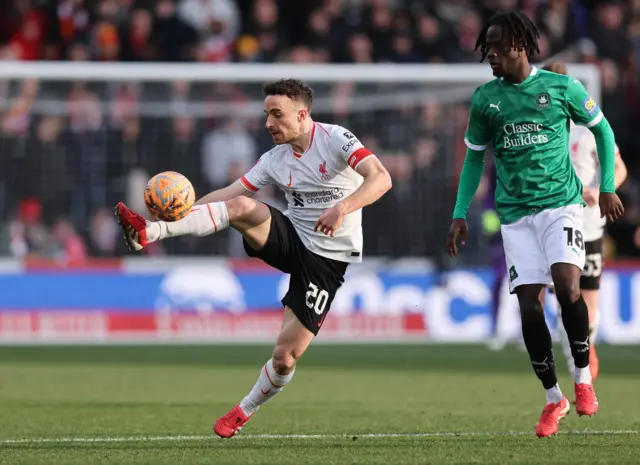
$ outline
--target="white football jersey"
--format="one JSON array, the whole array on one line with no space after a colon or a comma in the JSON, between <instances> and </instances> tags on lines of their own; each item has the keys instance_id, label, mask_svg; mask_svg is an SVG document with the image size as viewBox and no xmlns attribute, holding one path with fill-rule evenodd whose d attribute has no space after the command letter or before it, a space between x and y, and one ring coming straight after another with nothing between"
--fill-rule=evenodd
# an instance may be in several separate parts
<instances>
[{"instance_id":1,"label":"white football jersey","mask_svg":"<svg viewBox=\"0 0 640 465\"><path fill-rule=\"evenodd\" d=\"M315 224L323 212L335 205L358 189L363 182L363 177L355 171L358 164L368 157L372 155L353 134L344 127L316 122L313 127L309 146L303 154L295 153L289 144L279 145L262 155L254 167L239 180L248 191L255 192L268 184L276 184L285 194L289 208L283 213L290 219L303 243L313 253L331 259L344 262L360 262L362 258L362 214L361 209L345 216L342 224L333 237L314 231Z\"/></svg>"},{"instance_id":2,"label":"white football jersey","mask_svg":"<svg viewBox=\"0 0 640 465\"><path fill-rule=\"evenodd\" d=\"M592 133L587 127L576 125L571 122L570 139L570 150L571 160L577 175L582 182L583 186L594 189L599 189L600 183L600 166L597 151L596 140ZM606 224L606 218L601 218L600 210L598 205L585 207L584 216L584 230L583 234L586 241L593 241L599 239L603 236L604 228ZM619 150L616 144L616 157L619 156Z\"/></svg>"}]
</instances>

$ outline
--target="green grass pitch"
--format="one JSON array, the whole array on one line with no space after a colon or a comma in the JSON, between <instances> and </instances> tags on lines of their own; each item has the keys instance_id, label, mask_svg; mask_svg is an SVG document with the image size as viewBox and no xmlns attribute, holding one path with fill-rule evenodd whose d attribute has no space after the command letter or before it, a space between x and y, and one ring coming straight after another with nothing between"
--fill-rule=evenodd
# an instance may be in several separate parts
<instances>
[{"instance_id":1,"label":"green grass pitch","mask_svg":"<svg viewBox=\"0 0 640 465\"><path fill-rule=\"evenodd\" d=\"M272 348L264 346L6 347L0 348L0 464L244 464L563 464L640 463L640 347L600 347L601 375L596 385L602 409L594 418L578 418L573 411L561 424L561 434L550 439L536 439L533 428L544 405L544 392L529 365L527 355L513 348L494 354L479 346L364 346L315 345L302 359L292 383L253 417L240 436L225 441L212 436L212 423L240 400L252 386ZM561 358L557 360L561 386L571 399L573 387Z\"/></svg>"}]
</instances>

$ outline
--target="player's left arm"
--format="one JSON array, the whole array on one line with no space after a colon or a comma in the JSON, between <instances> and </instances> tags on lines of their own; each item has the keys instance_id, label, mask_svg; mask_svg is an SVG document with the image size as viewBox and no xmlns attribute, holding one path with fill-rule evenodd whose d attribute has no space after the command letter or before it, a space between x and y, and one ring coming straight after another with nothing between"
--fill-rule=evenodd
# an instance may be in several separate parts
<instances>
[{"instance_id":1,"label":"player's left arm","mask_svg":"<svg viewBox=\"0 0 640 465\"><path fill-rule=\"evenodd\" d=\"M586 126L593 134L596 141L598 158L601 169L601 177L599 203L602 217L607 216L613 221L624 213L624 209L620 200L615 193L615 172L616 146L614 133L609 123L601 110L592 97L590 97L583 85L576 79L569 77L566 94L567 106L571 119L577 124Z\"/></svg>"},{"instance_id":2,"label":"player's left arm","mask_svg":"<svg viewBox=\"0 0 640 465\"><path fill-rule=\"evenodd\" d=\"M319 230L325 234L333 237L340 226L345 216L375 202L391 189L392 185L391 176L378 158L361 144L350 132L343 128L339 131L335 131L332 135L332 142L335 148L349 165L353 169L365 179L357 190L337 204L323 213L317 221L314 230Z\"/></svg>"}]
</instances>

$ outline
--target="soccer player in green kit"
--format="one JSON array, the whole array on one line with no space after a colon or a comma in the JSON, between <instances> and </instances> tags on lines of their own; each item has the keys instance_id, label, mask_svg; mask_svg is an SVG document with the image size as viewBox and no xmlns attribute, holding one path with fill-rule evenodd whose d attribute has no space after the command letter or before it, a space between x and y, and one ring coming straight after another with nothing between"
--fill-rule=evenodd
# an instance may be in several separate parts
<instances>
[{"instance_id":1,"label":"soccer player in green kit","mask_svg":"<svg viewBox=\"0 0 640 465\"><path fill-rule=\"evenodd\" d=\"M469 121L465 139L467 150L459 185L457 199L446 247L453 258L458 254L457 240L464 244L468 233L466 214L480 181L484 165L484 150L493 145L497 170L496 207L500 219L511 292L517 294L521 313L523 337L533 368L546 391L546 404L535 430L538 437L547 437L557 433L559 421L570 411L570 403L561 391L557 381L550 333L545 320L542 301L546 286L553 284L562 310L562 320L570 341L576 368L574 377L576 410L579 415L594 415L598 409L598 401L594 391L589 368L589 324L587 307L580 291L580 276L585 263L584 239L582 234L583 212L582 186L572 166L568 146L570 121L588 127L595 136L601 169L600 213L613 221L623 214L623 206L614 189L615 142L613 132L602 112L580 82L571 77L541 70L529 64L529 59L538 49L539 34L534 24L523 13L512 12L495 15L480 33L476 45L482 51L482 61L488 57L495 79L477 88L472 95Z\"/></svg>"}]
</instances>

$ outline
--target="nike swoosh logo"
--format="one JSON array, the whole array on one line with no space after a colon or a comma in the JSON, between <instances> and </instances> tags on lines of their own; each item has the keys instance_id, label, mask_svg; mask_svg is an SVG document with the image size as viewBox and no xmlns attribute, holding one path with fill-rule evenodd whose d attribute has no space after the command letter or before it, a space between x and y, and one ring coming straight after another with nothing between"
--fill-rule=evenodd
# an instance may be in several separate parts
<instances>
[{"instance_id":1,"label":"nike swoosh logo","mask_svg":"<svg viewBox=\"0 0 640 465\"><path fill-rule=\"evenodd\" d=\"M265 393L265 390L261 389L262 394L266 396L267 395L271 392L271 389L267 389Z\"/></svg>"},{"instance_id":2,"label":"nike swoosh logo","mask_svg":"<svg viewBox=\"0 0 640 465\"><path fill-rule=\"evenodd\" d=\"M289 185L288 183L287 187L292 187L292 174L290 170L290 176Z\"/></svg>"}]
</instances>

